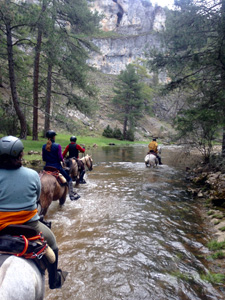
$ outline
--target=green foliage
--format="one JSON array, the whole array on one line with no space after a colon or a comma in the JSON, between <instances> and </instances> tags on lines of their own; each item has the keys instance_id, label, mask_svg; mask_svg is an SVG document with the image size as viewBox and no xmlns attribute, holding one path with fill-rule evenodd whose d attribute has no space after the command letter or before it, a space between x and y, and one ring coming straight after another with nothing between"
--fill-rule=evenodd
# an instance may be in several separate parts
<instances>
[{"instance_id":1,"label":"green foliage","mask_svg":"<svg viewBox=\"0 0 225 300\"><path fill-rule=\"evenodd\" d=\"M134 66L130 65L127 65L126 69L119 74L116 82L114 86L114 91L116 95L114 96L113 100L113 104L116 106L117 110L116 118L123 122L124 126L123 131L123 138L127 140L128 129L134 128L135 124L136 124L137 120L141 118L144 107L144 100L142 92L142 85L139 81L139 77L136 72ZM131 133L129 133L130 137L131 139Z\"/></svg>"},{"instance_id":2,"label":"green foliage","mask_svg":"<svg viewBox=\"0 0 225 300\"><path fill-rule=\"evenodd\" d=\"M113 131L113 138L115 138L121 140L123 139L122 133L120 129L116 127L115 127Z\"/></svg>"},{"instance_id":3,"label":"green foliage","mask_svg":"<svg viewBox=\"0 0 225 300\"><path fill-rule=\"evenodd\" d=\"M107 125L107 126L104 130L102 135L106 137L112 138L113 136L113 129L109 126L111 125Z\"/></svg>"},{"instance_id":4,"label":"green foliage","mask_svg":"<svg viewBox=\"0 0 225 300\"><path fill-rule=\"evenodd\" d=\"M225 241L223 242L218 242L214 240L211 241L207 243L207 248L208 246L209 250L214 251L222 249L225 249Z\"/></svg>"},{"instance_id":5,"label":"green foliage","mask_svg":"<svg viewBox=\"0 0 225 300\"><path fill-rule=\"evenodd\" d=\"M203 274L201 275L201 279L205 281L210 282L210 283L219 285L220 284L224 284L225 282L225 276L224 274L216 273L206 273L208 274Z\"/></svg>"},{"instance_id":6,"label":"green foliage","mask_svg":"<svg viewBox=\"0 0 225 300\"><path fill-rule=\"evenodd\" d=\"M3 0L1 3L0 26L0 52L1 76L5 82L9 82L7 59L7 38L4 34L7 23L11 27L13 36L13 51L10 55L14 57L14 63L16 82L16 86L19 98L19 104L22 111L32 120L33 75L35 47L37 43L36 36L38 36L37 32L41 32L40 54L39 71L35 76L39 75L39 85L34 89L43 97L39 97L44 102L36 104L45 114L46 97L42 96L48 93L51 95L51 101L60 103L62 98L69 105L77 109L86 114L94 112L97 107L96 92L95 87L90 85L87 80L87 73L91 68L87 65L88 53L89 50L97 50L89 40L89 36L99 32L99 24L100 16L96 13L92 13L89 8L86 0L61 0L52 1L48 0L31 2L29 1L19 2ZM51 77L47 72L49 65L52 68ZM47 84L47 78L51 80L51 88Z\"/></svg>"},{"instance_id":7,"label":"green foliage","mask_svg":"<svg viewBox=\"0 0 225 300\"><path fill-rule=\"evenodd\" d=\"M123 139L121 130L120 129L116 127L113 130L108 124L107 126L104 130L102 135L109 138L115 138L121 140Z\"/></svg>"},{"instance_id":8,"label":"green foliage","mask_svg":"<svg viewBox=\"0 0 225 300\"><path fill-rule=\"evenodd\" d=\"M221 227L220 226L219 230L224 231L225 231L225 226Z\"/></svg>"},{"instance_id":9,"label":"green foliage","mask_svg":"<svg viewBox=\"0 0 225 300\"><path fill-rule=\"evenodd\" d=\"M10 104L4 103L0 98L0 134L5 135L17 135L19 131L19 126L18 119L16 115L14 109L13 111L11 102Z\"/></svg>"},{"instance_id":10,"label":"green foliage","mask_svg":"<svg viewBox=\"0 0 225 300\"><path fill-rule=\"evenodd\" d=\"M206 161L208 160L211 154L212 143L219 131L225 125L225 111L224 107L225 97L225 41L224 37L225 29L225 5L218 2L216 3L205 0L201 1L187 0L176 0L177 9L167 12L166 28L162 35L162 52L155 49L151 52L153 59L149 61L150 69L155 72L166 71L170 80L165 86L165 93L173 91L181 90L186 97L186 101L181 109L178 117L175 122L176 129L179 131L179 138L186 137L194 143L202 152Z\"/></svg>"},{"instance_id":11,"label":"green foliage","mask_svg":"<svg viewBox=\"0 0 225 300\"><path fill-rule=\"evenodd\" d=\"M188 282L194 282L194 279L192 275L186 273L182 273L179 271L175 271L171 273L171 275L178 278Z\"/></svg>"},{"instance_id":12,"label":"green foliage","mask_svg":"<svg viewBox=\"0 0 225 300\"><path fill-rule=\"evenodd\" d=\"M130 141L134 141L134 132L133 128L130 128L127 132L127 140Z\"/></svg>"},{"instance_id":13,"label":"green foliage","mask_svg":"<svg viewBox=\"0 0 225 300\"><path fill-rule=\"evenodd\" d=\"M224 252L220 250L221 251L218 251L214 253L211 255L212 259L221 259L225 258L225 253Z\"/></svg>"}]
</instances>

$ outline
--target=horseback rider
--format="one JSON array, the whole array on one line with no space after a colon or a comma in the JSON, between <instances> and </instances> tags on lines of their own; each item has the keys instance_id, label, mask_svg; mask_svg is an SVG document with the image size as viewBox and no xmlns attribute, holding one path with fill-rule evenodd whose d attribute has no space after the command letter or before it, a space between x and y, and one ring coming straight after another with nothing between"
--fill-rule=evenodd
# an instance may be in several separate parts
<instances>
[{"instance_id":1,"label":"horseback rider","mask_svg":"<svg viewBox=\"0 0 225 300\"><path fill-rule=\"evenodd\" d=\"M80 198L78 194L73 192L73 186L72 179L69 175L63 168L61 162L63 163L62 149L60 144L55 143L55 136L57 135L55 131L51 130L47 130L46 136L48 139L47 143L43 145L42 150L42 160L46 162L45 167L49 166L58 169L62 175L66 178L68 184L69 190L69 196L71 200L76 200Z\"/></svg>"},{"instance_id":2,"label":"horseback rider","mask_svg":"<svg viewBox=\"0 0 225 300\"><path fill-rule=\"evenodd\" d=\"M8 226L13 224L18 225L22 224L27 225L35 229L37 233L43 232L42 233L48 244L51 247L55 254L56 259L53 264L48 263L49 285L50 289L61 288L68 273L56 268L58 265L58 248L55 236L51 230L46 225L39 221L39 217L37 208L37 204L41 191L41 184L39 176L37 172L31 169L22 166L22 159L24 146L20 139L13 136L7 136L0 139L0 187L1 185L0 194L0 230L1 230Z\"/></svg>"},{"instance_id":3,"label":"horseback rider","mask_svg":"<svg viewBox=\"0 0 225 300\"><path fill-rule=\"evenodd\" d=\"M68 151L69 153L70 154L66 157L69 158L75 158L77 161L79 158L79 152L84 153L85 151L85 147L82 148L80 145L76 144L77 139L75 136L71 136L70 141L71 143L67 145L62 155L63 155L63 159L66 155ZM84 179L85 172L85 168L83 164L80 164L78 163L80 170L80 179L79 183L81 184L85 184L86 182Z\"/></svg>"},{"instance_id":4,"label":"horseback rider","mask_svg":"<svg viewBox=\"0 0 225 300\"><path fill-rule=\"evenodd\" d=\"M149 153L151 153L155 155L156 155L157 159L158 157L159 165L162 165L161 158L158 153L158 143L156 142L156 138L153 138L151 142L150 142L148 146L149 150Z\"/></svg>"}]
</instances>

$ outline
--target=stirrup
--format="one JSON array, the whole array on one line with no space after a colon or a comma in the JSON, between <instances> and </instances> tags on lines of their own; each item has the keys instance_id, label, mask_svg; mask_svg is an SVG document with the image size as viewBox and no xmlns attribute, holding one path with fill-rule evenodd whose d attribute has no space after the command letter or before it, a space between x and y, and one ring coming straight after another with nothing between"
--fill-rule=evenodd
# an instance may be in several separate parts
<instances>
[{"instance_id":1,"label":"stirrup","mask_svg":"<svg viewBox=\"0 0 225 300\"><path fill-rule=\"evenodd\" d=\"M68 272L64 271L60 270L62 269L57 269L57 278L56 282L55 282L51 285L49 285L50 289L57 289L61 288L65 281L68 274Z\"/></svg>"},{"instance_id":2,"label":"stirrup","mask_svg":"<svg viewBox=\"0 0 225 300\"><path fill-rule=\"evenodd\" d=\"M79 184L86 184L86 181L84 179L80 181Z\"/></svg>"},{"instance_id":3,"label":"stirrup","mask_svg":"<svg viewBox=\"0 0 225 300\"><path fill-rule=\"evenodd\" d=\"M78 200L80 197L81 196L76 193L74 193L74 194L69 196L71 201Z\"/></svg>"},{"instance_id":4,"label":"stirrup","mask_svg":"<svg viewBox=\"0 0 225 300\"><path fill-rule=\"evenodd\" d=\"M61 286L61 288L64 283L68 274L68 272L64 271L63 271L60 269L58 269L57 272L60 276L61 280L61 284L60 284Z\"/></svg>"}]
</instances>

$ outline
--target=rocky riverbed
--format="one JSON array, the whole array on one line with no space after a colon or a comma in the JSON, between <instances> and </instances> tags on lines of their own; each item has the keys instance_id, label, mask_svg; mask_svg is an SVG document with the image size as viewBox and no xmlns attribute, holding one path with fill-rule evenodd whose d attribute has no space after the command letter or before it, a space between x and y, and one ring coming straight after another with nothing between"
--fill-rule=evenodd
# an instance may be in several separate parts
<instances>
[{"instance_id":1,"label":"rocky riverbed","mask_svg":"<svg viewBox=\"0 0 225 300\"><path fill-rule=\"evenodd\" d=\"M212 233L212 241L215 241L215 249L211 249L210 254L206 253L205 257L209 262L212 273L217 274L221 274L224 276L223 281L223 285L221 282L220 288L224 289L225 279L225 172L221 168L213 167L210 164L199 166L191 170L187 170L187 180L191 183L187 190L188 192L192 194L196 201L201 201L202 205L202 215L205 219L207 224L209 225L209 229Z\"/></svg>"}]
</instances>

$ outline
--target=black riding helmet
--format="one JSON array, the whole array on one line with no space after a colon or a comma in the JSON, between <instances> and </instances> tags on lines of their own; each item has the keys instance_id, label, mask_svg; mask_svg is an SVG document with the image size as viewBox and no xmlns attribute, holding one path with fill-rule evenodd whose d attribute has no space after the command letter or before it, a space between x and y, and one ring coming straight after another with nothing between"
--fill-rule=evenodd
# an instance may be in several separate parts
<instances>
[{"instance_id":1,"label":"black riding helmet","mask_svg":"<svg viewBox=\"0 0 225 300\"><path fill-rule=\"evenodd\" d=\"M71 142L76 142L77 138L74 136L73 135L70 139Z\"/></svg>"},{"instance_id":2,"label":"black riding helmet","mask_svg":"<svg viewBox=\"0 0 225 300\"><path fill-rule=\"evenodd\" d=\"M18 157L21 152L22 152L24 148L23 144L19 138L12 136L7 136L0 139L0 155L2 155L6 154L13 157Z\"/></svg>"},{"instance_id":3,"label":"black riding helmet","mask_svg":"<svg viewBox=\"0 0 225 300\"><path fill-rule=\"evenodd\" d=\"M57 135L55 131L51 130L48 130L46 133L46 137L51 139L52 138Z\"/></svg>"}]
</instances>

